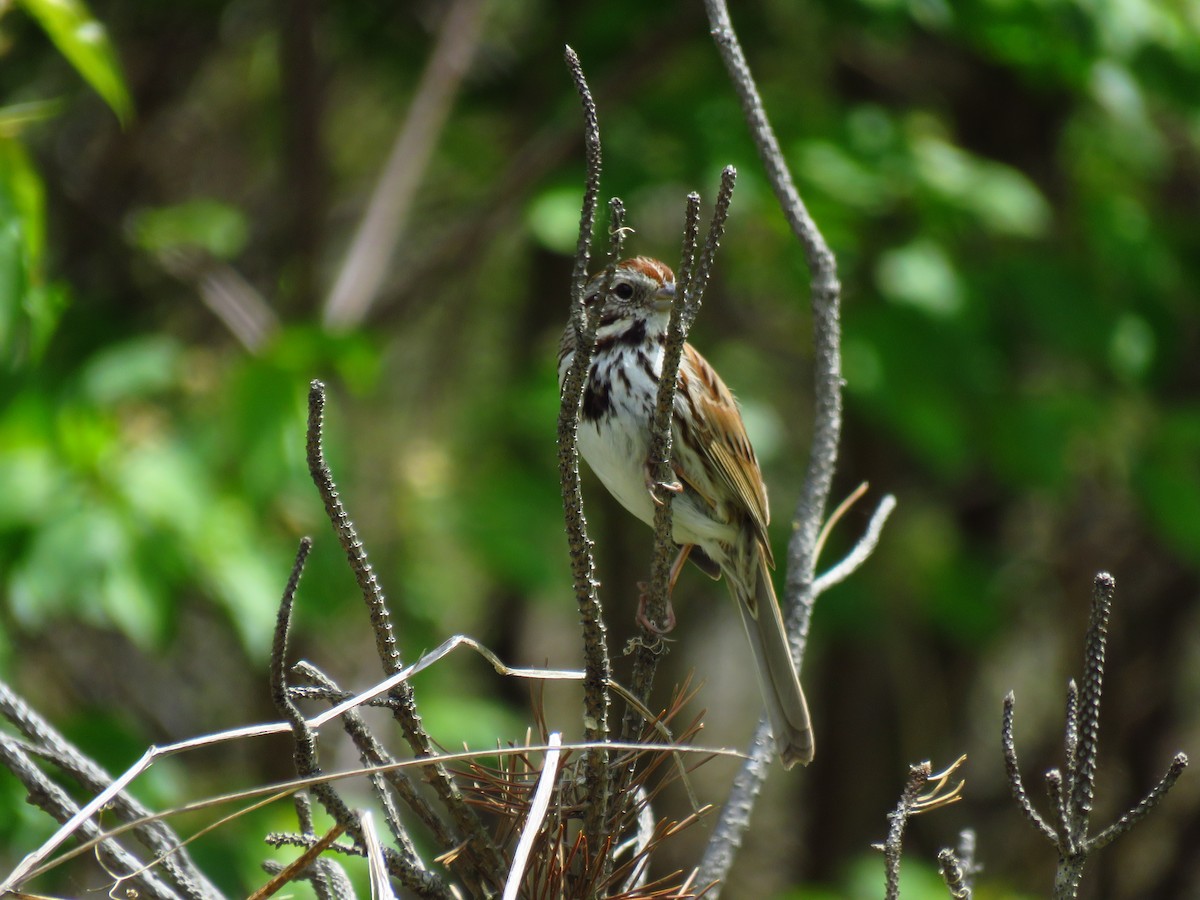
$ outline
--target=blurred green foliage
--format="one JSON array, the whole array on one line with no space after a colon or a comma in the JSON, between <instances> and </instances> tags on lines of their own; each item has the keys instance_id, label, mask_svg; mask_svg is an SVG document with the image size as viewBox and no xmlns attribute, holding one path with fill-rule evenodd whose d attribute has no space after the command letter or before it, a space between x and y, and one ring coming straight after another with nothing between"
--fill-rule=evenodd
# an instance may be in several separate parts
<instances>
[{"instance_id":1,"label":"blurred green foliage","mask_svg":"<svg viewBox=\"0 0 1200 900\"><path fill-rule=\"evenodd\" d=\"M139 746L271 717L264 667L277 600L300 535L318 539L299 597L297 651L358 688L378 678L365 616L305 471L304 396L313 376L331 384L327 447L334 471L395 607L406 659L460 631L482 639L516 665L578 663L556 485L554 354L563 317L582 175L578 105L560 61L564 42L578 49L600 102L607 192L622 195L632 214L631 252L674 257L686 191L712 193L723 164L740 169L730 228L694 339L739 394L770 483L779 560L803 470L809 403L808 288L801 255L771 196L696 3L491 4L473 64L418 188L383 289L362 327L338 335L321 326L323 305L438 35L433 7L347 2L133 2L104 8L102 26L81 3L20 0L0 15L0 571L3 674L114 769L131 762ZM1053 765L1063 682L1075 670L1092 571L1111 568L1119 593L1100 793L1123 809L1200 730L1194 638L1200 627L1200 216L1200 17L1183 1L865 0L849 3L765 0L733 12L798 186L840 259L848 413L839 493L866 479L901 502L875 559L819 606L804 672L821 744L813 771L783 783L761 815L789 825L753 835L737 878L744 897L766 896L800 882L848 897L882 893L882 864L856 863L884 828L907 762L971 754L966 804L917 828L909 870L915 878L963 825L978 827L986 897L1044 893L1053 861L1006 799L996 738L1000 697L1014 687L1028 772ZM416 687L437 738L450 746L521 738L528 718L528 693L457 655L424 674ZM1184 842L1200 821L1195 798L1171 797L1165 810L1103 856L1088 877L1092 897L1190 896L1200 884ZM706 656L734 626L721 587L684 578L675 676L696 669L714 744L739 745L755 711L719 701L745 659ZM627 633L648 535L588 483L589 512L616 643ZM283 756L251 747L234 760L195 760L175 771L182 799L288 776ZM199 845L200 858L237 861L224 887L250 885L270 814ZM1 869L46 831L0 777ZM235 339L228 316L255 312L211 287L232 271L272 317L254 350ZM574 694L549 692L546 713L569 731L579 725ZM865 501L834 534L829 560L849 546L868 517ZM718 802L724 781L700 784Z\"/></svg>"}]
</instances>

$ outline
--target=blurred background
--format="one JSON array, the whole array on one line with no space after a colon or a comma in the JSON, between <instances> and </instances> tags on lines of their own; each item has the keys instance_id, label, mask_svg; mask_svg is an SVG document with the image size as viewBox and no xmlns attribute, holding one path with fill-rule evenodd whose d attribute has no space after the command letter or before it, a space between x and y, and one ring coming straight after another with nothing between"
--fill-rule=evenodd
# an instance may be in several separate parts
<instances>
[{"instance_id":1,"label":"blurred background","mask_svg":"<svg viewBox=\"0 0 1200 900\"><path fill-rule=\"evenodd\" d=\"M328 382L327 449L340 487L392 602L406 660L460 632L476 637L514 665L578 666L581 655L557 489L555 352L562 327L583 176L579 104L561 59L565 42L577 48L599 101L606 194L624 198L634 230L628 250L676 260L686 192L713 197L722 165L740 171L728 233L693 339L739 396L769 484L780 560L807 456L811 362L807 270L758 165L698 3L376 2L333 0L71 3L0 2L0 673L110 770L124 770L147 746L271 718L266 659L276 607L300 536L318 542L300 589L294 651L356 689L380 678L364 608L304 468L304 400L311 377ZM1188 0L860 0L738 3L734 19L801 192L837 255L844 289L846 425L835 501L866 480L872 490L834 532L825 565L851 547L883 492L900 501L873 560L818 603L803 674L818 737L815 764L771 779L725 897L882 897L881 840L910 762L968 756L965 802L911 823L905 861L905 897L942 897L934 855L968 825L978 829L981 897L1047 896L1056 858L1010 801L999 746L1001 699L1014 689L1018 751L1036 804L1044 770L1060 763L1065 682L1080 671L1092 575L1106 569L1117 577L1095 820L1101 828L1150 789L1178 749L1200 754L1200 216L1200 6ZM690 572L675 592L679 625L659 693L694 671L709 745L743 747L759 708L746 648L724 587ZM1083 897L1200 897L1200 779L1188 772L1157 813L1090 863ZM524 739L530 691L466 654L443 661L415 683L432 734L448 748ZM290 776L288 743L260 740L158 763L135 791L156 808ZM590 476L585 486L619 677L651 533L620 510ZM235 895L262 883L263 833L296 826L281 804L204 837L192 849L213 878ZM7 773L0 773L0 869L7 869L52 829ZM554 685L544 699L551 725L580 734L578 691ZM734 767L714 761L695 777L702 801L721 803ZM662 868L691 865L708 832L702 824L681 838ZM356 762L332 734L323 746L327 769ZM69 896L81 884L66 874L38 884ZM687 814L678 795L661 812Z\"/></svg>"}]
</instances>

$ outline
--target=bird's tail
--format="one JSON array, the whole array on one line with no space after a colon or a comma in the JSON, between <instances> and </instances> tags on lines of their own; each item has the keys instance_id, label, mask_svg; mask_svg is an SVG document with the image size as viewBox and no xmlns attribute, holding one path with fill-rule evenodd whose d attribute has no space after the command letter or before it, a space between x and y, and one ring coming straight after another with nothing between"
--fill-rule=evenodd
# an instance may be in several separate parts
<instances>
[{"instance_id":1,"label":"bird's tail","mask_svg":"<svg viewBox=\"0 0 1200 900\"><path fill-rule=\"evenodd\" d=\"M755 661L760 687L778 753L786 769L795 764L808 765L814 757L814 738L806 700L794 665L784 623L765 559L758 551L758 574L753 587L753 595L740 595L748 589L731 579L729 583L740 611Z\"/></svg>"}]
</instances>

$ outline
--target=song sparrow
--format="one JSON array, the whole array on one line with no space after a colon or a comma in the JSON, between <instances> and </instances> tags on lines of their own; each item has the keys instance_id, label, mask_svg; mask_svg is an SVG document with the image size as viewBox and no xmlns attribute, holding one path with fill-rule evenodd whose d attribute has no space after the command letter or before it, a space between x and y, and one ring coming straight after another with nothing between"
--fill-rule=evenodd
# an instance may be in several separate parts
<instances>
[{"instance_id":1,"label":"song sparrow","mask_svg":"<svg viewBox=\"0 0 1200 900\"><path fill-rule=\"evenodd\" d=\"M770 574L773 563L767 535L769 516L765 486L735 399L716 372L690 344L684 345L673 410L673 466L678 482L673 502L673 538L682 548L673 575L688 556L713 578L725 576L749 639L776 746L785 767L813 760L814 744L807 705L796 672ZM652 526L655 506L648 460L650 428L663 361L667 327L676 287L672 270L659 261L640 256L620 263L603 297L604 275L596 276L587 287L586 304L600 306L596 342L582 402L578 438L579 451L608 490L629 512ZM568 322L560 347L558 371L561 388L577 345L574 325Z\"/></svg>"}]
</instances>

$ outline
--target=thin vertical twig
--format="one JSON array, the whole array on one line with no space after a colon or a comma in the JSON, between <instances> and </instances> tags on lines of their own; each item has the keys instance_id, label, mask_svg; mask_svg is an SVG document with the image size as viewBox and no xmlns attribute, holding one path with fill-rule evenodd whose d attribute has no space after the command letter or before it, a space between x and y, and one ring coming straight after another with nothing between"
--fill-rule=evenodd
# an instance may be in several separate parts
<instances>
[{"instance_id":1,"label":"thin vertical twig","mask_svg":"<svg viewBox=\"0 0 1200 900\"><path fill-rule=\"evenodd\" d=\"M724 0L705 0L712 36L738 97L752 138L783 213L805 252L810 272L814 344L814 418L811 449L803 487L793 519L793 534L788 545L786 582L783 603L795 663L802 663L813 603L817 546L836 464L842 422L840 326L840 287L833 255L799 195L769 121ZM749 814L766 777L773 748L772 741L760 739L770 730L760 721L747 760L738 773L703 856L698 881L717 885L709 896L716 898L749 822Z\"/></svg>"},{"instance_id":2,"label":"thin vertical twig","mask_svg":"<svg viewBox=\"0 0 1200 900\"><path fill-rule=\"evenodd\" d=\"M686 335L684 322L689 283L693 276L698 239L700 208L700 195L693 191L686 200L684 235L676 294L669 322L662 371L678 368ZM655 512L655 537L650 579L646 592L645 618L653 622L661 622L666 616L669 601L667 585L674 543L672 539L673 491L657 490L656 495L660 505ZM671 428L675 380L660 377L653 421L649 459L655 467L654 480L662 486L673 480L670 464L671 452ZM642 705L647 705L659 659L666 653L666 643L655 636L644 633L633 644L633 662L629 688ZM629 741L636 740L646 724L633 705L626 707L621 739Z\"/></svg>"},{"instance_id":3,"label":"thin vertical twig","mask_svg":"<svg viewBox=\"0 0 1200 900\"><path fill-rule=\"evenodd\" d=\"M293 567L280 603L271 659L271 693L277 711L292 727L294 742L294 762L298 777L319 779L323 773L317 756L317 736L289 695L286 677L289 636L296 592L305 563L312 547L312 540L306 537L301 541ZM447 898L451 896L441 878L427 869L409 845L397 849L388 848L386 855L389 870L410 890L418 896L429 898ZM364 847L359 814L352 810L332 784L324 781L316 781L310 790L330 816L351 835L358 847ZM314 888L320 887L325 880L315 879Z\"/></svg>"},{"instance_id":4,"label":"thin vertical twig","mask_svg":"<svg viewBox=\"0 0 1200 900\"><path fill-rule=\"evenodd\" d=\"M1071 805L1074 811L1072 829L1078 836L1086 836L1088 821L1092 806L1099 745L1099 722L1107 637L1107 628L1115 592L1115 580L1108 572L1095 575L1089 623L1085 643L1084 674L1078 697L1078 732L1076 754L1076 770L1073 774Z\"/></svg>"},{"instance_id":5,"label":"thin vertical twig","mask_svg":"<svg viewBox=\"0 0 1200 900\"><path fill-rule=\"evenodd\" d=\"M385 672L393 676L402 671L403 666L385 597L362 544L340 498L330 470L324 459L322 441L325 389L322 382L315 380L310 383L307 444L307 457L310 473L324 504L327 514L362 592L376 637L377 650ZM464 834L470 852L477 857L477 870L499 887L500 874L505 869L503 858L446 767L435 760L428 768L428 779L456 826ZM438 755L418 712L412 687L405 679L389 688L390 708L411 748L418 757L433 760Z\"/></svg>"},{"instance_id":6,"label":"thin vertical twig","mask_svg":"<svg viewBox=\"0 0 1200 900\"><path fill-rule=\"evenodd\" d=\"M889 900L896 900L899 894L899 875L904 831L912 808L931 774L932 770L929 762L924 762L910 767L909 775L897 806L888 816L889 828L887 838L882 848L884 853L886 874L885 883L885 897Z\"/></svg>"},{"instance_id":7,"label":"thin vertical twig","mask_svg":"<svg viewBox=\"0 0 1200 900\"><path fill-rule=\"evenodd\" d=\"M697 260L700 201L698 193L689 195L685 212L684 235L676 294L668 326L662 369L651 426L651 438L648 460L654 471L657 504L654 523L655 547L647 593L646 618L653 622L662 621L668 607L668 581L675 545L672 535L672 492L664 487L675 480L671 466L673 411L678 378L665 375L678 372L687 335L703 301L713 262L727 221L736 179L736 170L728 165L724 170L704 245ZM662 643L644 629L636 644L631 690L641 703L647 703L658 659L662 654ZM635 739L639 720L635 710L629 709L626 716L623 733L626 739Z\"/></svg>"},{"instance_id":8,"label":"thin vertical twig","mask_svg":"<svg viewBox=\"0 0 1200 900\"><path fill-rule=\"evenodd\" d=\"M587 740L600 743L609 739L609 722L611 665L593 554L584 513L577 444L580 408L594 346L596 321L584 304L591 242L598 207L601 166L601 148L597 109L577 54L568 46L564 54L583 107L587 171L576 251L571 280L571 324L576 334L576 349L570 369L564 378L557 429L559 474L575 596L580 611L584 642L584 723ZM593 790L585 821L585 830L592 853L598 853L610 809L612 780L604 748L590 750L586 759L586 776ZM610 205L612 236L605 285L611 280L623 238L623 206L614 198Z\"/></svg>"}]
</instances>

